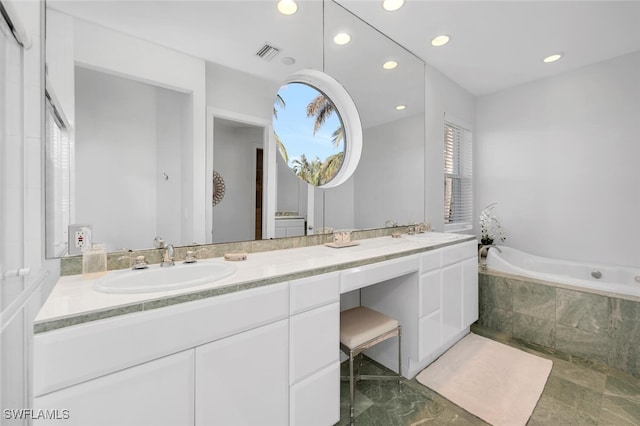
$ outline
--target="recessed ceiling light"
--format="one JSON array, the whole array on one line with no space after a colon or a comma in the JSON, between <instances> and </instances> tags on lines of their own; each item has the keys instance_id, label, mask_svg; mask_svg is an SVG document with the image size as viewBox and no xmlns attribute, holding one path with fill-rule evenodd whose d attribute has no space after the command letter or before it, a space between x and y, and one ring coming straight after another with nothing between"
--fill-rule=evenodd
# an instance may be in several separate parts
<instances>
[{"instance_id":1,"label":"recessed ceiling light","mask_svg":"<svg viewBox=\"0 0 640 426\"><path fill-rule=\"evenodd\" d=\"M390 70L395 68L398 66L398 62L393 60L389 60L382 65L383 69L388 70Z\"/></svg>"},{"instance_id":2,"label":"recessed ceiling light","mask_svg":"<svg viewBox=\"0 0 640 426\"><path fill-rule=\"evenodd\" d=\"M290 57L283 57L281 60L282 63L286 65L292 65L296 62L294 58Z\"/></svg>"},{"instance_id":3,"label":"recessed ceiling light","mask_svg":"<svg viewBox=\"0 0 640 426\"><path fill-rule=\"evenodd\" d=\"M439 35L435 37L431 40L431 45L435 47L439 47L444 45L448 43L450 41L450 37L448 35L442 34L444 35Z\"/></svg>"},{"instance_id":4,"label":"recessed ceiling light","mask_svg":"<svg viewBox=\"0 0 640 426\"><path fill-rule=\"evenodd\" d=\"M350 34L344 33L339 33L334 36L334 43L338 44L339 45L344 45L350 42L351 38Z\"/></svg>"},{"instance_id":5,"label":"recessed ceiling light","mask_svg":"<svg viewBox=\"0 0 640 426\"><path fill-rule=\"evenodd\" d=\"M397 10L403 6L404 4L404 0L383 0L383 8L388 11L393 11Z\"/></svg>"},{"instance_id":6,"label":"recessed ceiling light","mask_svg":"<svg viewBox=\"0 0 640 426\"><path fill-rule=\"evenodd\" d=\"M394 108L399 111L406 109L406 105L398 105Z\"/></svg>"},{"instance_id":7,"label":"recessed ceiling light","mask_svg":"<svg viewBox=\"0 0 640 426\"><path fill-rule=\"evenodd\" d=\"M562 53L558 53L549 56L543 59L543 62L548 63L554 62L562 58L563 54Z\"/></svg>"},{"instance_id":8,"label":"recessed ceiling light","mask_svg":"<svg viewBox=\"0 0 640 426\"><path fill-rule=\"evenodd\" d=\"M298 7L295 1L293 0L280 0L277 5L279 12L285 15L291 15L296 13Z\"/></svg>"}]
</instances>

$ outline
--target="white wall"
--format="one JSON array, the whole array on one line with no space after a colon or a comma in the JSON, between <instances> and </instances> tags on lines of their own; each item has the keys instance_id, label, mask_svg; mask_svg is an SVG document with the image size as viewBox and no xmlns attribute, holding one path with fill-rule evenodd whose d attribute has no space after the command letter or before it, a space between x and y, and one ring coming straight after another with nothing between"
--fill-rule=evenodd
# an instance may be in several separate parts
<instances>
[{"instance_id":1,"label":"white wall","mask_svg":"<svg viewBox=\"0 0 640 426\"><path fill-rule=\"evenodd\" d=\"M314 192L314 226L317 231L322 227L331 228L334 230L345 230L356 229L355 212L356 197L355 192L355 184L354 175L344 183L336 187L328 189L323 189L317 188Z\"/></svg>"},{"instance_id":2,"label":"white wall","mask_svg":"<svg viewBox=\"0 0 640 426\"><path fill-rule=\"evenodd\" d=\"M640 133L640 78L640 51L558 76L528 84L478 99L476 177L477 191L476 208L480 209L491 202L499 203L494 211L502 222L507 238L505 244L539 255L557 258L640 266L640 228L637 221L640 216L640 145L637 138Z\"/></svg>"},{"instance_id":3,"label":"white wall","mask_svg":"<svg viewBox=\"0 0 640 426\"><path fill-rule=\"evenodd\" d=\"M58 100L68 120L74 123L75 112L74 75L74 19L68 15L49 9L47 12L47 36L46 40L47 58L47 75L50 85L46 88L49 90L53 89Z\"/></svg>"},{"instance_id":4,"label":"white wall","mask_svg":"<svg viewBox=\"0 0 640 426\"><path fill-rule=\"evenodd\" d=\"M435 231L444 231L444 156L443 152L444 142L444 119L455 122L473 132L476 110L475 97L428 64L425 68L425 77L426 81L425 90L425 149L424 153L425 205L425 220L431 223ZM474 225L476 225L475 217L479 215L474 213ZM465 233L473 233L473 231L465 231Z\"/></svg>"},{"instance_id":5,"label":"white wall","mask_svg":"<svg viewBox=\"0 0 640 426\"><path fill-rule=\"evenodd\" d=\"M208 106L238 113L271 121L272 117L274 100L281 83L272 81L213 63L207 62L206 67L206 77L207 81L206 90Z\"/></svg>"},{"instance_id":6,"label":"white wall","mask_svg":"<svg viewBox=\"0 0 640 426\"><path fill-rule=\"evenodd\" d=\"M93 225L93 242L106 243L108 250L132 249L150 247L157 230L156 157L156 91L153 86L95 71L78 68L76 72L76 103L77 107L76 144L77 175L76 190L77 195L76 216L78 222Z\"/></svg>"},{"instance_id":7,"label":"white wall","mask_svg":"<svg viewBox=\"0 0 640 426\"><path fill-rule=\"evenodd\" d=\"M162 236L166 242L177 244L187 244L191 242L183 236L182 207L182 191L190 193L188 185L183 186L183 164L184 157L189 158L185 151L185 145L188 146L191 139L184 137L183 129L190 127L185 125L184 108L189 102L185 94L165 89L156 88L156 118L155 145L156 159L153 178L154 178L157 205L153 212L157 221L156 235ZM148 235L144 243L149 244ZM150 247L148 244L142 247Z\"/></svg>"},{"instance_id":8,"label":"white wall","mask_svg":"<svg viewBox=\"0 0 640 426\"><path fill-rule=\"evenodd\" d=\"M182 186L181 162L183 150L183 110L185 94L104 73L78 67L76 71L76 103L77 107L76 142L77 175L76 188L77 195L76 212L78 222L92 225L94 242L106 243L108 250L133 249L151 247L154 236L161 235L166 241L176 244L186 244L190 242L181 231L181 209L179 201L183 190L191 190Z\"/></svg>"},{"instance_id":9,"label":"white wall","mask_svg":"<svg viewBox=\"0 0 640 426\"><path fill-rule=\"evenodd\" d=\"M363 130L363 147L360 163L354 175L354 191L355 203L354 212L356 228L379 228L385 226L385 222L390 220L403 224L422 222L424 218L424 139L423 117L414 115L408 118L369 128Z\"/></svg>"},{"instance_id":10,"label":"white wall","mask_svg":"<svg viewBox=\"0 0 640 426\"><path fill-rule=\"evenodd\" d=\"M306 189L306 183L297 177L285 162L279 152L276 156L277 170L277 182L278 186L276 212L298 212L298 214L305 214L307 208Z\"/></svg>"}]
</instances>

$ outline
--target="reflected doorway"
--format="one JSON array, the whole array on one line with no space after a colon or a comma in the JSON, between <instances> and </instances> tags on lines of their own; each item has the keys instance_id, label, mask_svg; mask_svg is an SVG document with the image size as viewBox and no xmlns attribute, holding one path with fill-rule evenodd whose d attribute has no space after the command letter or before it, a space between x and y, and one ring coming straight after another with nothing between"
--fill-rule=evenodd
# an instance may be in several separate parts
<instances>
[{"instance_id":1,"label":"reflected doorway","mask_svg":"<svg viewBox=\"0 0 640 426\"><path fill-rule=\"evenodd\" d=\"M266 130L263 126L216 116L213 119L213 170L219 174L224 180L225 192L224 198L212 208L212 243L222 242L247 241L263 238L263 220L264 175L263 152Z\"/></svg>"}]
</instances>

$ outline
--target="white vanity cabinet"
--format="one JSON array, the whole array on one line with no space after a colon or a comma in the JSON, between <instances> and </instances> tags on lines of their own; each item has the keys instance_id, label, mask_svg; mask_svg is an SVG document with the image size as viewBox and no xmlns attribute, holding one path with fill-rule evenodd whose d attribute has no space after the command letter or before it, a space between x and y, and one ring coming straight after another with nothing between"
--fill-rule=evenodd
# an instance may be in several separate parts
<instances>
[{"instance_id":1,"label":"white vanity cabinet","mask_svg":"<svg viewBox=\"0 0 640 426\"><path fill-rule=\"evenodd\" d=\"M335 272L301 279L290 282L290 340L289 361L290 405L290 425L319 426L336 424L339 420L340 387L339 370L339 273Z\"/></svg>"},{"instance_id":2,"label":"white vanity cabinet","mask_svg":"<svg viewBox=\"0 0 640 426\"><path fill-rule=\"evenodd\" d=\"M98 426L126 425L137 426L157 426L192 425L194 421L194 350L188 350L107 375L35 398L34 403L34 410L58 410L58 416L65 416L64 409L69 418L62 420L34 420L35 425L60 424L79 426L91 425Z\"/></svg>"},{"instance_id":3,"label":"white vanity cabinet","mask_svg":"<svg viewBox=\"0 0 640 426\"><path fill-rule=\"evenodd\" d=\"M427 252L421 256L421 266L419 282L419 310L420 314L419 323L419 355L420 363L431 362L457 341L466 332L468 328L478 317L477 245L475 241L450 246L431 252Z\"/></svg>"},{"instance_id":4,"label":"white vanity cabinet","mask_svg":"<svg viewBox=\"0 0 640 426\"><path fill-rule=\"evenodd\" d=\"M282 237L305 236L305 219L300 217L296 217L292 218L286 216L281 218L277 217L275 221L275 237L278 238Z\"/></svg>"},{"instance_id":5,"label":"white vanity cabinet","mask_svg":"<svg viewBox=\"0 0 640 426\"><path fill-rule=\"evenodd\" d=\"M336 424L340 419L340 351L339 346L340 294L359 290L359 302L397 319L402 326L403 375L411 378L462 337L478 316L476 241L469 241L406 255L394 255L392 259L369 262L337 271L315 275L307 269L304 277L182 303L105 318L34 334L33 381L34 409L68 411L67 425L258 425L324 426ZM397 369L397 345L395 339L388 339L366 353L391 369ZM319 253L334 253L320 246ZM357 255L357 249L344 254Z\"/></svg>"},{"instance_id":6,"label":"white vanity cabinet","mask_svg":"<svg viewBox=\"0 0 640 426\"><path fill-rule=\"evenodd\" d=\"M362 305L377 310L398 320L402 327L403 375L410 378L414 376L467 333L471 324L478 319L477 242L469 241L426 252L421 254L365 266L344 272L342 285L343 291L361 288L360 297ZM392 339L369 350L366 354L389 368L397 370L397 345Z\"/></svg>"}]
</instances>

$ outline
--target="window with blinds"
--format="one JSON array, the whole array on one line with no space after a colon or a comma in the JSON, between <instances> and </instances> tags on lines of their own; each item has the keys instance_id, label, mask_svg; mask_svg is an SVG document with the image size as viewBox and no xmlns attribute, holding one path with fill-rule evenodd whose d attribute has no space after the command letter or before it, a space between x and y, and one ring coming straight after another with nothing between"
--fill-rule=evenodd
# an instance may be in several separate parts
<instances>
[{"instance_id":1,"label":"window with blinds","mask_svg":"<svg viewBox=\"0 0 640 426\"><path fill-rule=\"evenodd\" d=\"M470 131L445 120L444 131L444 218L445 230L450 231L457 229L472 228L472 207L473 202L472 181L472 140Z\"/></svg>"},{"instance_id":2,"label":"window with blinds","mask_svg":"<svg viewBox=\"0 0 640 426\"><path fill-rule=\"evenodd\" d=\"M46 177L46 192L45 207L47 222L45 227L46 237L46 246L45 250L47 257L58 257L67 254L68 234L68 227L70 223L71 185L71 149L68 129L57 107L57 102L50 96L48 90L46 114L46 161L45 165Z\"/></svg>"}]
</instances>

